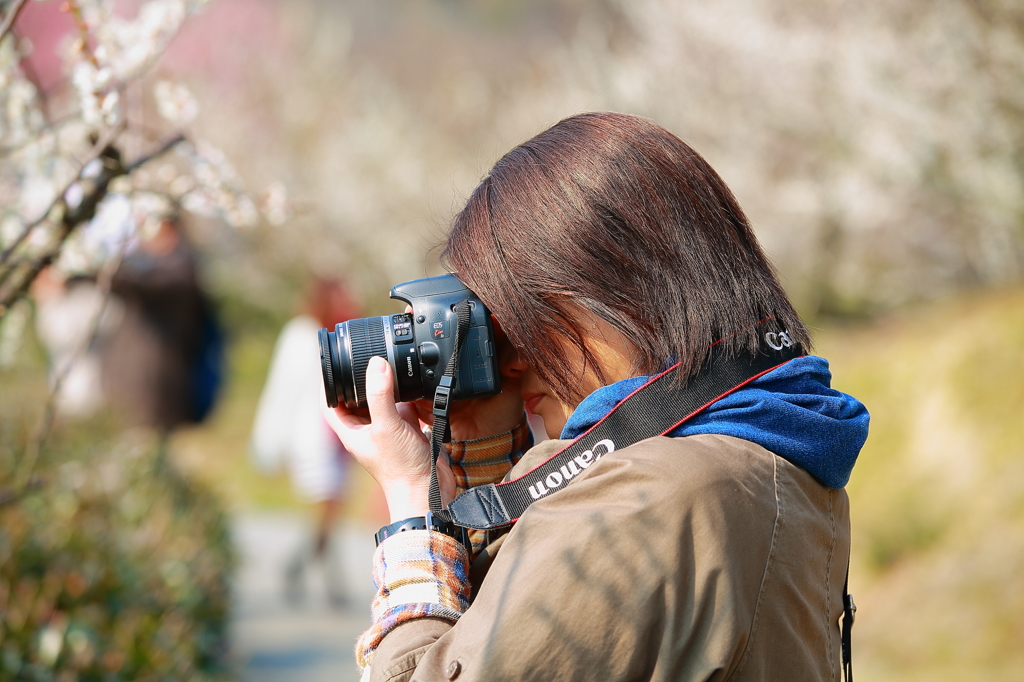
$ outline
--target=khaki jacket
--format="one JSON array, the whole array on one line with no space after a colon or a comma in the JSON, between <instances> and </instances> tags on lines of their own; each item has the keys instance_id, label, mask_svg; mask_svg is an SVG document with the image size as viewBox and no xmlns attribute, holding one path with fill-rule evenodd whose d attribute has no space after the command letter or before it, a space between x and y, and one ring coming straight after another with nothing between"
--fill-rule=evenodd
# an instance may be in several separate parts
<instances>
[{"instance_id":1,"label":"khaki jacket","mask_svg":"<svg viewBox=\"0 0 1024 682\"><path fill-rule=\"evenodd\" d=\"M547 681L800 681L839 680L841 663L839 619L850 544L848 499L845 491L826 488L800 468L753 443L728 436L702 435L682 438L652 438L605 455L564 488L534 503L512 529L481 555L474 564L476 599L455 626L429 617L402 624L383 639L372 662L371 680ZM527 453L510 475L530 470L567 443L547 440Z\"/></svg>"}]
</instances>

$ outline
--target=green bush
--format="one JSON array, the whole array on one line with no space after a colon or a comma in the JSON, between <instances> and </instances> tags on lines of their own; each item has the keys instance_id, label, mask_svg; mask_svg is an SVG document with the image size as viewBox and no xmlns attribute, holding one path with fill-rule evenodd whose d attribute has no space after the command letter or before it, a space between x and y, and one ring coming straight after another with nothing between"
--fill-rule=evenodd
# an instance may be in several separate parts
<instances>
[{"instance_id":1,"label":"green bush","mask_svg":"<svg viewBox=\"0 0 1024 682\"><path fill-rule=\"evenodd\" d=\"M118 434L101 419L53 433L36 466L36 486L22 493L14 488L13 472L31 432L8 411L0 410L0 680L205 680L222 677L229 601L228 580L233 561L225 516L211 492L166 464L156 438L139 433Z\"/></svg>"}]
</instances>

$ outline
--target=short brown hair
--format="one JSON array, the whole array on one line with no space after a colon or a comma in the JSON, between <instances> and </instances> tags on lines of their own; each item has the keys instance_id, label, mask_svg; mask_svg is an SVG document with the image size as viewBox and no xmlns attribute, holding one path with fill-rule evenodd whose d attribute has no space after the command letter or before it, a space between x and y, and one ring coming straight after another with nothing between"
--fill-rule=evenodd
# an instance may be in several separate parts
<instances>
[{"instance_id":1,"label":"short brown hair","mask_svg":"<svg viewBox=\"0 0 1024 682\"><path fill-rule=\"evenodd\" d=\"M504 155L476 189L453 223L441 258L489 307L523 357L562 400L574 404L580 400L577 377L558 345L544 340L562 339L577 347L602 381L607 383L579 331L574 311L583 308L609 323L635 345L638 375L657 372L673 359L684 363L686 379L707 361L711 344L721 339L729 354L757 352L760 340L750 325L773 316L807 349L809 337L737 201L722 179L698 153L670 132L642 118L614 113L588 113L567 118Z\"/></svg>"}]
</instances>

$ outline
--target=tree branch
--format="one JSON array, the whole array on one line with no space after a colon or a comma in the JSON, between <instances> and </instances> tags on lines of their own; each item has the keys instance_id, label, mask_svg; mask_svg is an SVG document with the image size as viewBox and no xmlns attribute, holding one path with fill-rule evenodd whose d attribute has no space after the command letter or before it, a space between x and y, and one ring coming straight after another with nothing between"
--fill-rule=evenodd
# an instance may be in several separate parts
<instances>
[{"instance_id":1,"label":"tree branch","mask_svg":"<svg viewBox=\"0 0 1024 682\"><path fill-rule=\"evenodd\" d=\"M125 167L125 174L130 173L146 163L164 154L177 145L187 140L184 133L180 132L167 140L158 148L140 157Z\"/></svg>"},{"instance_id":2,"label":"tree branch","mask_svg":"<svg viewBox=\"0 0 1024 682\"><path fill-rule=\"evenodd\" d=\"M51 432L56 415L58 399L65 380L76 363L82 358L98 336L111 296L113 279L124 255L128 242L126 238L121 244L116 256L106 263L100 271L96 286L102 300L89 325L89 331L74 350L70 359L56 375L49 389L45 406L33 438L22 457L16 465L10 494L16 499L29 489L35 479L33 473L43 447Z\"/></svg>"},{"instance_id":3,"label":"tree branch","mask_svg":"<svg viewBox=\"0 0 1024 682\"><path fill-rule=\"evenodd\" d=\"M108 144L94 158L106 156L108 161L95 181L91 189L74 209L65 212L61 224L61 230L54 245L49 252L30 264L20 282L4 291L0 288L0 320L11 305L25 294L31 284L42 270L52 263L61 250L65 241L77 226L92 219L98 205L107 194L109 183L116 177L127 174L169 150L186 139L183 133L178 133L156 149L142 156L126 166L120 162L120 155L117 149ZM63 193L53 204L63 200ZM11 249L4 253L5 261ZM12 272L14 268L8 268L7 276ZM36 224L45 220L45 214ZM24 232L18 240L24 239Z\"/></svg>"},{"instance_id":4,"label":"tree branch","mask_svg":"<svg viewBox=\"0 0 1024 682\"><path fill-rule=\"evenodd\" d=\"M64 197L73 185L82 180L81 173L90 163L101 156L123 129L123 124L110 130L89 150L84 161L80 164L77 172L72 180L67 183L41 215L35 220L27 225L10 246L0 254L0 265L6 264L9 258L17 248L29 235L34 229L47 219L54 208L65 201Z\"/></svg>"}]
</instances>

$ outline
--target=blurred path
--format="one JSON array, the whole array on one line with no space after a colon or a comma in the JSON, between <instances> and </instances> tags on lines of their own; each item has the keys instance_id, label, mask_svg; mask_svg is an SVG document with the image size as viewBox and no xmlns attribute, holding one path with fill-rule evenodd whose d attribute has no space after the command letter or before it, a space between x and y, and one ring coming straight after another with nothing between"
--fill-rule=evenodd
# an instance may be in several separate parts
<instances>
[{"instance_id":1,"label":"blurred path","mask_svg":"<svg viewBox=\"0 0 1024 682\"><path fill-rule=\"evenodd\" d=\"M281 682L299 680L306 682L354 682L359 679L353 652L355 638L368 626L370 602L373 592L370 576L370 565L373 549L372 531L342 522L335 535L336 568L342 575L349 602L347 608L332 608L326 597L322 572L319 565L306 573L305 598L296 606L289 605L284 598L284 569L295 550L308 536L309 521L300 514L282 512L248 513L233 518L232 529L240 562L236 578L234 611L232 625L232 656L238 666L242 682Z\"/></svg>"}]
</instances>

